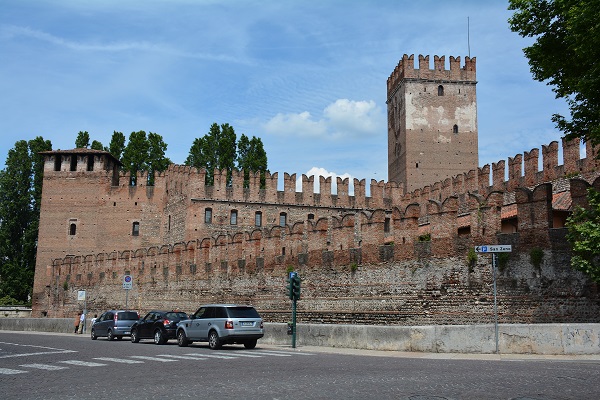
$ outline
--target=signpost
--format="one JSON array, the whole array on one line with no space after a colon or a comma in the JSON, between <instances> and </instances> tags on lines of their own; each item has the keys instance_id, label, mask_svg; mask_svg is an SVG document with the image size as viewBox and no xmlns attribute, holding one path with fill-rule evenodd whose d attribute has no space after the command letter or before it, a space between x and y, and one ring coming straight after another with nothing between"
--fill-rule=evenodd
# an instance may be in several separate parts
<instances>
[{"instance_id":1,"label":"signpost","mask_svg":"<svg viewBox=\"0 0 600 400\"><path fill-rule=\"evenodd\" d=\"M124 275L123 282L123 289L127 290L126 291L126 307L124 308L128 309L128 293L130 289L132 289L133 284L133 280L132 275Z\"/></svg>"},{"instance_id":2,"label":"signpost","mask_svg":"<svg viewBox=\"0 0 600 400\"><path fill-rule=\"evenodd\" d=\"M287 279L288 284L287 288L288 292L288 296L292 301L292 322L291 326L292 336L292 348L296 348L296 322L297 302L300 298L301 292L301 280L296 271L291 271Z\"/></svg>"},{"instance_id":3,"label":"signpost","mask_svg":"<svg viewBox=\"0 0 600 400\"><path fill-rule=\"evenodd\" d=\"M497 253L502 252L512 252L512 245L483 245L479 246L475 246L475 252L480 253L492 253L493 284L494 302L495 324L495 332L496 350L496 354L499 354L498 322L497 296L496 277L496 271L498 260Z\"/></svg>"}]
</instances>

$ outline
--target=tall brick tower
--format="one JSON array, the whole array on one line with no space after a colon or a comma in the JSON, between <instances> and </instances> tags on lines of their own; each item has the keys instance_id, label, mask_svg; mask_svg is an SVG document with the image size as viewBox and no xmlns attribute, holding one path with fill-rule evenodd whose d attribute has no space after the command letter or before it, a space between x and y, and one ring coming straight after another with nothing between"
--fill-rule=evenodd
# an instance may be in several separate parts
<instances>
[{"instance_id":1,"label":"tall brick tower","mask_svg":"<svg viewBox=\"0 0 600 400\"><path fill-rule=\"evenodd\" d=\"M449 70L445 70L445 57L434 56L434 68L430 69L428 56L419 56L419 69L414 69L414 55L404 55L387 81L388 137L388 180L405 184L406 190L411 191L473 169L478 168L478 142L476 88L476 58L465 57L465 66L460 69L460 57L450 57Z\"/></svg>"}]
</instances>

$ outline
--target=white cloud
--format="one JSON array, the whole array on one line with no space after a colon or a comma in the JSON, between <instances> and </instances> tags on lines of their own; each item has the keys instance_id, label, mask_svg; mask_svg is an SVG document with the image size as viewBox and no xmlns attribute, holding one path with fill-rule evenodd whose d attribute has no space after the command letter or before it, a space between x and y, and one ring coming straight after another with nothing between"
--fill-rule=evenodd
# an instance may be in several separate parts
<instances>
[{"instance_id":1,"label":"white cloud","mask_svg":"<svg viewBox=\"0 0 600 400\"><path fill-rule=\"evenodd\" d=\"M278 114L270 120L263 124L263 128L266 133L270 134L288 136L297 136L312 137L325 136L327 132L326 124L322 120L318 121L313 120L309 112L304 111L298 114Z\"/></svg>"},{"instance_id":2,"label":"white cloud","mask_svg":"<svg viewBox=\"0 0 600 400\"><path fill-rule=\"evenodd\" d=\"M309 177L314 175L314 189L315 193L320 192L320 181L319 177L322 176L326 178L328 177L332 177L332 194L337 193L337 177L344 179L349 178L349 194L352 195L353 193L353 176L348 173L346 173L339 175L337 173L328 171L324 168L318 167L313 167L304 174ZM302 191L302 174L297 178L296 185L296 191Z\"/></svg>"}]
</instances>

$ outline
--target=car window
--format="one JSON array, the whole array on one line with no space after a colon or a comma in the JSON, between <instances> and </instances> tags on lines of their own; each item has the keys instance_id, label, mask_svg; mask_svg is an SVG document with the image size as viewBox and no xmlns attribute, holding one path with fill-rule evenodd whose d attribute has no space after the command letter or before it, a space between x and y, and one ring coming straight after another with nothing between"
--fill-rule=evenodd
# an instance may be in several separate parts
<instances>
[{"instance_id":1,"label":"car window","mask_svg":"<svg viewBox=\"0 0 600 400\"><path fill-rule=\"evenodd\" d=\"M136 320L138 319L138 315L137 312L129 311L118 312L118 319L121 320Z\"/></svg>"},{"instance_id":2,"label":"car window","mask_svg":"<svg viewBox=\"0 0 600 400\"><path fill-rule=\"evenodd\" d=\"M105 321L114 319L114 314L112 312L108 312L105 317L104 319Z\"/></svg>"},{"instance_id":3,"label":"car window","mask_svg":"<svg viewBox=\"0 0 600 400\"><path fill-rule=\"evenodd\" d=\"M168 312L170 313L166 313L165 317L168 319L177 320L187 319L187 314L186 314L182 312Z\"/></svg>"},{"instance_id":4,"label":"car window","mask_svg":"<svg viewBox=\"0 0 600 400\"><path fill-rule=\"evenodd\" d=\"M145 314L147 315L142 319L147 320L151 320L152 318L152 313Z\"/></svg>"},{"instance_id":5,"label":"car window","mask_svg":"<svg viewBox=\"0 0 600 400\"><path fill-rule=\"evenodd\" d=\"M195 317L200 319L205 318L209 318L209 313L211 309L210 307L202 307L195 313Z\"/></svg>"},{"instance_id":6,"label":"car window","mask_svg":"<svg viewBox=\"0 0 600 400\"><path fill-rule=\"evenodd\" d=\"M215 307L215 311L214 318L228 318L227 313L224 307Z\"/></svg>"},{"instance_id":7,"label":"car window","mask_svg":"<svg viewBox=\"0 0 600 400\"><path fill-rule=\"evenodd\" d=\"M228 307L227 310L230 318L260 318L260 317L257 311L252 307Z\"/></svg>"}]
</instances>

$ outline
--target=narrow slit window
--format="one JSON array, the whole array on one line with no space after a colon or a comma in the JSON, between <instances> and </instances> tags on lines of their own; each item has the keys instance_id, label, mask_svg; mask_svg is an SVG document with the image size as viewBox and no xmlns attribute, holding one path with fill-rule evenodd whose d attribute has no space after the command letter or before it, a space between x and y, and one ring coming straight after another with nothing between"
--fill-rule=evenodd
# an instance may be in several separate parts
<instances>
[{"instance_id":1,"label":"narrow slit window","mask_svg":"<svg viewBox=\"0 0 600 400\"><path fill-rule=\"evenodd\" d=\"M76 235L77 226L76 223L71 222L69 228L69 235L73 236Z\"/></svg>"},{"instance_id":2,"label":"narrow slit window","mask_svg":"<svg viewBox=\"0 0 600 400\"><path fill-rule=\"evenodd\" d=\"M262 226L262 212L258 211L255 214L255 226L260 227Z\"/></svg>"},{"instance_id":3,"label":"narrow slit window","mask_svg":"<svg viewBox=\"0 0 600 400\"><path fill-rule=\"evenodd\" d=\"M54 171L61 171L62 158L60 155L56 155L55 158L54 167Z\"/></svg>"},{"instance_id":4,"label":"narrow slit window","mask_svg":"<svg viewBox=\"0 0 600 400\"><path fill-rule=\"evenodd\" d=\"M230 216L230 224L233 225L237 225L237 222L238 214L237 210L232 210Z\"/></svg>"},{"instance_id":5,"label":"narrow slit window","mask_svg":"<svg viewBox=\"0 0 600 400\"><path fill-rule=\"evenodd\" d=\"M210 208L206 208L205 211L205 223L207 224L211 224L212 222L212 209Z\"/></svg>"},{"instance_id":6,"label":"narrow slit window","mask_svg":"<svg viewBox=\"0 0 600 400\"><path fill-rule=\"evenodd\" d=\"M76 171L77 167L77 157L76 155L72 155L71 157L70 164L70 171Z\"/></svg>"},{"instance_id":7,"label":"narrow slit window","mask_svg":"<svg viewBox=\"0 0 600 400\"><path fill-rule=\"evenodd\" d=\"M458 133L458 125L455 124L453 127L453 133L456 134Z\"/></svg>"},{"instance_id":8,"label":"narrow slit window","mask_svg":"<svg viewBox=\"0 0 600 400\"><path fill-rule=\"evenodd\" d=\"M132 227L132 236L139 236L139 222L135 221L137 222L133 222Z\"/></svg>"},{"instance_id":9,"label":"narrow slit window","mask_svg":"<svg viewBox=\"0 0 600 400\"><path fill-rule=\"evenodd\" d=\"M283 212L281 213L280 214L279 221L279 225L282 227L286 226L287 222L287 214Z\"/></svg>"},{"instance_id":10,"label":"narrow slit window","mask_svg":"<svg viewBox=\"0 0 600 400\"><path fill-rule=\"evenodd\" d=\"M438 88L438 96L444 96L444 87L441 85L439 85Z\"/></svg>"},{"instance_id":11,"label":"narrow slit window","mask_svg":"<svg viewBox=\"0 0 600 400\"><path fill-rule=\"evenodd\" d=\"M88 155L87 164L87 171L93 171L94 167L94 156L92 155Z\"/></svg>"}]
</instances>

